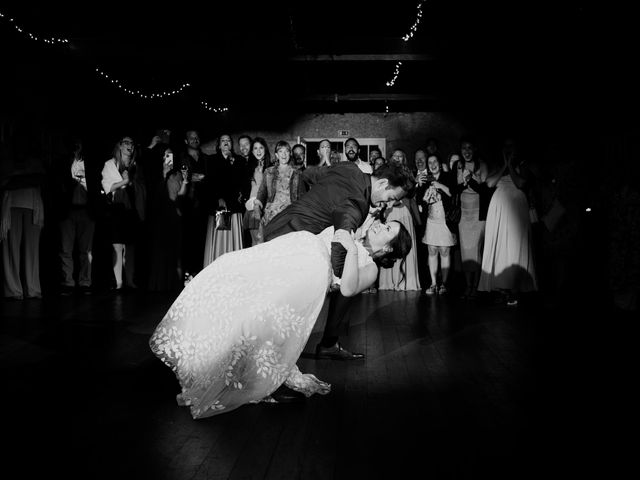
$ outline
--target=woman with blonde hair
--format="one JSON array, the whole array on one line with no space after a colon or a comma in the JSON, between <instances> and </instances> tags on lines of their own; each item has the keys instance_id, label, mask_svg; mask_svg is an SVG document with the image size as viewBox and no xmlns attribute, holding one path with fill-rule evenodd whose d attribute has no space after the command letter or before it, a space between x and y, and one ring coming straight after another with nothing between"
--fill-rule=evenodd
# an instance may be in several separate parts
<instances>
[{"instance_id":1,"label":"woman with blonde hair","mask_svg":"<svg viewBox=\"0 0 640 480\"><path fill-rule=\"evenodd\" d=\"M102 188L108 201L107 221L113 252L113 270L115 281L115 290L120 290L125 286L132 288L137 288L134 277L135 273L135 245L139 239L141 224L145 218L146 192L143 176L137 161L137 150L132 137L124 136L114 146L112 158L105 162L102 172Z\"/></svg>"}]
</instances>

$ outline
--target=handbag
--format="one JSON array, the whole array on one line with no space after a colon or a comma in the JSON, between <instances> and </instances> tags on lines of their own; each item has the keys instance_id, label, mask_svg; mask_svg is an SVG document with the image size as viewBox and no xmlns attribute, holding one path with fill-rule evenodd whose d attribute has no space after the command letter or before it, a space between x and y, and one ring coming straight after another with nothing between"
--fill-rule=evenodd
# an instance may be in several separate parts
<instances>
[{"instance_id":1,"label":"handbag","mask_svg":"<svg viewBox=\"0 0 640 480\"><path fill-rule=\"evenodd\" d=\"M249 211L249 210L244 213L243 218L243 229L248 230L257 230L260 224L260 220L255 218L254 215L253 210Z\"/></svg>"},{"instance_id":2,"label":"handbag","mask_svg":"<svg viewBox=\"0 0 640 480\"><path fill-rule=\"evenodd\" d=\"M231 230L231 219L232 213L228 210L221 210L216 212L216 219L215 230Z\"/></svg>"}]
</instances>

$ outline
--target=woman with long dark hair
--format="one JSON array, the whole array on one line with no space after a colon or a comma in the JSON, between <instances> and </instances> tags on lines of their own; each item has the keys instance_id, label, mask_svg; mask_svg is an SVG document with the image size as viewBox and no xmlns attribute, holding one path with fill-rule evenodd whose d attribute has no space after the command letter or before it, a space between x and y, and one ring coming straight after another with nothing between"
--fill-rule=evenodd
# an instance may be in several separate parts
<instances>
[{"instance_id":1,"label":"woman with long dark hair","mask_svg":"<svg viewBox=\"0 0 640 480\"><path fill-rule=\"evenodd\" d=\"M271 158L268 146L266 140L261 137L256 137L252 142L249 155L247 171L249 178L250 189L249 198L245 204L246 211L243 220L243 226L245 230L250 236L250 246L260 243L258 233L259 231L260 219L255 217L254 213L255 201L257 197L259 189L262 183L265 170L271 166Z\"/></svg>"}]
</instances>

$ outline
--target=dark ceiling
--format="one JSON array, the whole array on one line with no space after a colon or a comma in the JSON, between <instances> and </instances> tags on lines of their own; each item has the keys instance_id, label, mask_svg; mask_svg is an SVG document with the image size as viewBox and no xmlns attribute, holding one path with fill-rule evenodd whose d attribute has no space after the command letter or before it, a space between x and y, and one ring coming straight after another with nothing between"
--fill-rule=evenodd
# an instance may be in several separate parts
<instances>
[{"instance_id":1,"label":"dark ceiling","mask_svg":"<svg viewBox=\"0 0 640 480\"><path fill-rule=\"evenodd\" d=\"M95 108L167 108L183 113L202 106L201 102L240 110L292 109L311 112L334 111L393 111L554 108L613 108L635 104L637 75L629 56L634 54L632 16L609 5L595 7L579 1L494 2L447 0L422 1L422 20L414 37L405 43L402 39L416 19L418 1L406 0L377 4L367 1L299 2L210 2L210 6L176 3L171 7L150 7L127 2L93 3L64 10L58 2L42 6L3 6L0 22L0 40L5 60L16 81L8 89L21 90L59 108L54 97L62 98L76 109L95 102ZM187 81L191 85L185 92L168 99L146 100L129 96L96 73L98 67L130 88L150 93L171 90ZM43 36L60 36L71 39L69 46L52 46L34 41L13 29L7 18L14 17L25 29ZM398 58L403 60L396 83L389 87Z\"/></svg>"}]
</instances>

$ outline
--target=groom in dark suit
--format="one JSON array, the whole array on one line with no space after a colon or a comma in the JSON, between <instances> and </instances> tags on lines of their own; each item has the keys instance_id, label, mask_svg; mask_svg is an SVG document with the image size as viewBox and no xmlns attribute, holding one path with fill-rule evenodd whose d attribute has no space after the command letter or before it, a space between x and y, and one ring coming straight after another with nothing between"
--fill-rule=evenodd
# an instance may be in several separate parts
<instances>
[{"instance_id":1,"label":"groom in dark suit","mask_svg":"<svg viewBox=\"0 0 640 480\"><path fill-rule=\"evenodd\" d=\"M342 162L326 168L309 191L282 211L267 224L264 230L264 236L266 241L294 231L307 231L317 234L332 225L337 230L342 229L353 232L365 221L371 207L382 207L388 202L398 200L413 193L415 183L412 173L403 165L387 165L376 171L376 175L363 173L357 165L351 162ZM346 312L350 304L350 298L344 297L339 290L332 292L323 338L316 348L316 357L339 360L348 360L365 358L363 354L350 352L342 347L338 341ZM331 250L332 267L335 275L341 277L347 251L338 243L332 243Z\"/></svg>"}]
</instances>

